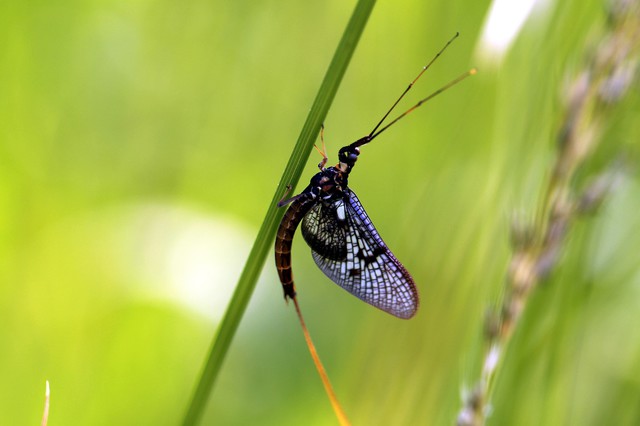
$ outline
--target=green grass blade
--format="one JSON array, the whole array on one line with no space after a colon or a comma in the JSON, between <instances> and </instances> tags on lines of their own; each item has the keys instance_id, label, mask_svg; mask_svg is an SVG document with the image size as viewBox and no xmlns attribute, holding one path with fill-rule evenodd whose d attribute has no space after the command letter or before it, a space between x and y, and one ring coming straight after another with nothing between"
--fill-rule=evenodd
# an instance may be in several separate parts
<instances>
[{"instance_id":1,"label":"green grass blade","mask_svg":"<svg viewBox=\"0 0 640 426\"><path fill-rule=\"evenodd\" d=\"M314 143L318 132L332 102L375 3L375 0L359 0L350 19L297 141L270 205L239 280L232 298L214 339L205 365L183 421L185 425L195 425L204 411L209 394L218 375L231 342L252 294L268 253L271 249L276 231L285 209L277 209L277 202L284 195L286 185L296 186Z\"/></svg>"}]
</instances>

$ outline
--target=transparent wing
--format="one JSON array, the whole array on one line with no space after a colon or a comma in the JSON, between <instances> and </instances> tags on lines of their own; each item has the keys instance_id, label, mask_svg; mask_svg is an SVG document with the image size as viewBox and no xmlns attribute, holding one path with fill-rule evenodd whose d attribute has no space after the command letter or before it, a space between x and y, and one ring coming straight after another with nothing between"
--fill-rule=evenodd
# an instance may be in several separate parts
<instances>
[{"instance_id":1,"label":"transparent wing","mask_svg":"<svg viewBox=\"0 0 640 426\"><path fill-rule=\"evenodd\" d=\"M340 199L339 200L325 201L317 203L303 218L301 228L302 234L305 240L314 252L321 253L324 257L335 260L342 260L347 258L347 248L346 239L348 224L347 220L339 219L338 212L344 212L344 200ZM340 214L340 218L344 218L344 214Z\"/></svg>"},{"instance_id":2,"label":"transparent wing","mask_svg":"<svg viewBox=\"0 0 640 426\"><path fill-rule=\"evenodd\" d=\"M319 268L333 281L358 298L380 309L400 318L411 318L418 308L418 294L412 278L408 272L388 248L379 235L355 194L347 188L342 199L319 203L303 219L302 229L305 239L312 249L312 255Z\"/></svg>"}]
</instances>

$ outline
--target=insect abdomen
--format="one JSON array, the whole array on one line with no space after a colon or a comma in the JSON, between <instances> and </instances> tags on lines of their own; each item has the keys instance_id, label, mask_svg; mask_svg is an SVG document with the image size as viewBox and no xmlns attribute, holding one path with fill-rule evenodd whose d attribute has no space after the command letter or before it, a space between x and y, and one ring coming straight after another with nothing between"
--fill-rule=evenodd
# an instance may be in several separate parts
<instances>
[{"instance_id":1,"label":"insect abdomen","mask_svg":"<svg viewBox=\"0 0 640 426\"><path fill-rule=\"evenodd\" d=\"M298 226L302 219L317 200L310 195L303 194L291 203L284 216L278 229L275 242L275 254L276 266L283 289L285 298L294 298L296 294L291 265L291 249L293 237Z\"/></svg>"}]
</instances>

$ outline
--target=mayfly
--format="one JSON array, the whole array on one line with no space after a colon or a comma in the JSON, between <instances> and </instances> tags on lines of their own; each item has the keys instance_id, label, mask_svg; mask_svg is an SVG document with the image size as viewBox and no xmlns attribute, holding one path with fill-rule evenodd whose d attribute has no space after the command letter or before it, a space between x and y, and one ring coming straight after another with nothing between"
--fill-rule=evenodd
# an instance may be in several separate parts
<instances>
[{"instance_id":1,"label":"mayfly","mask_svg":"<svg viewBox=\"0 0 640 426\"><path fill-rule=\"evenodd\" d=\"M408 319L415 315L419 304L418 291L410 274L383 241L354 192L348 187L348 178L360 154L360 147L369 143L392 125L427 101L475 72L475 68L461 75L419 102L384 126L384 122L400 101L422 75L458 35L457 33L418 74L369 134L338 150L338 165L326 168L327 157L323 150L323 159L318 166L320 170L301 193L289 199L280 201L278 207L289 206L279 226L275 243L275 261L284 292L285 299L290 298L295 301L296 294L291 267L291 250L292 240L299 223L305 240L311 248L313 259L324 274L337 284L358 298L396 317Z\"/></svg>"}]
</instances>

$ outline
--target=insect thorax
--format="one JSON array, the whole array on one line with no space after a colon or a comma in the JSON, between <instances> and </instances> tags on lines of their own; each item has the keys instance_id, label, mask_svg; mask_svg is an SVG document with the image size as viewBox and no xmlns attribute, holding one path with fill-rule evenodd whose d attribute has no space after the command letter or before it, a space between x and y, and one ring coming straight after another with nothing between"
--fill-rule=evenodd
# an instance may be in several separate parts
<instances>
[{"instance_id":1,"label":"insect thorax","mask_svg":"<svg viewBox=\"0 0 640 426\"><path fill-rule=\"evenodd\" d=\"M319 172L312 178L309 186L312 193L320 199L323 200L333 200L343 197L344 191L347 187L347 174L334 167L330 167Z\"/></svg>"}]
</instances>

